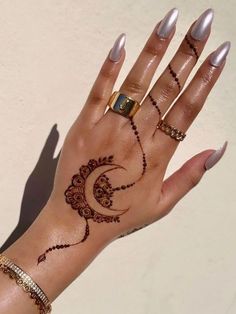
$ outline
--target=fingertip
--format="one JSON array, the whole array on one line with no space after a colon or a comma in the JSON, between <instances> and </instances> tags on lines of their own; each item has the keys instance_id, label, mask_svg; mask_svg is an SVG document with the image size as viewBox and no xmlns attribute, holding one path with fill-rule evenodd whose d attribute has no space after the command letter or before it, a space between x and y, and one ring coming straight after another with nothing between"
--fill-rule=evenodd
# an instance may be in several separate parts
<instances>
[{"instance_id":1,"label":"fingertip","mask_svg":"<svg viewBox=\"0 0 236 314\"><path fill-rule=\"evenodd\" d=\"M115 41L113 46L109 53L109 60L113 62L119 62L121 60L123 53L126 41L126 35L125 33L121 33Z\"/></svg>"}]
</instances>

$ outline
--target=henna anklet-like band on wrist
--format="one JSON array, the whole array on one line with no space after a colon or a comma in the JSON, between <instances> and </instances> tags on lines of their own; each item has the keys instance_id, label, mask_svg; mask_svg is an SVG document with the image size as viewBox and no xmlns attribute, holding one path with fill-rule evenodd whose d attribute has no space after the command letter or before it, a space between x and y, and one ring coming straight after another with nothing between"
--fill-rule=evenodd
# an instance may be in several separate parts
<instances>
[{"instance_id":1,"label":"henna anklet-like band on wrist","mask_svg":"<svg viewBox=\"0 0 236 314\"><path fill-rule=\"evenodd\" d=\"M51 313L52 309L51 305L49 300L43 291L33 280L30 276L23 271L20 267L15 264L8 258L4 255L0 254L0 270L4 271L3 272L3 273L8 274L11 279L15 279L16 282L25 292L30 294L30 298L34 299L35 300L35 304L38 306L40 314L44 314Z\"/></svg>"}]
</instances>

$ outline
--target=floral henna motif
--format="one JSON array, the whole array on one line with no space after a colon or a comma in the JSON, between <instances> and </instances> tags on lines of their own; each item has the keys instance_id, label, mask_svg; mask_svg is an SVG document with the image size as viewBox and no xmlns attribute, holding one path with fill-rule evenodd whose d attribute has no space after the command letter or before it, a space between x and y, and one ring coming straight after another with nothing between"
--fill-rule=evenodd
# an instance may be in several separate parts
<instances>
[{"instance_id":1,"label":"floral henna motif","mask_svg":"<svg viewBox=\"0 0 236 314\"><path fill-rule=\"evenodd\" d=\"M85 219L86 223L85 232L82 240L75 243L69 244L68 243L55 245L49 248L42 254L38 258L38 264L46 260L46 254L57 249L63 249L80 244L88 238L89 234L89 227L88 220L91 219L95 222L100 223L104 222L109 223L120 223L120 216L129 210L129 208L125 209L116 209L112 207L113 203L112 198L115 192L124 190L133 186L138 181L139 181L146 171L147 164L145 155L136 126L131 117L130 119L131 126L141 150L143 161L142 172L139 178L131 183L113 188L106 173L116 169L121 169L126 170L123 166L113 163L113 157L112 155L108 157L100 158L98 160L90 159L87 165L82 165L79 170L79 172L72 177L71 183L64 193L66 203L70 205L73 210L77 211L80 216ZM89 197L88 187L92 188L93 196L92 200L88 201Z\"/></svg>"}]
</instances>

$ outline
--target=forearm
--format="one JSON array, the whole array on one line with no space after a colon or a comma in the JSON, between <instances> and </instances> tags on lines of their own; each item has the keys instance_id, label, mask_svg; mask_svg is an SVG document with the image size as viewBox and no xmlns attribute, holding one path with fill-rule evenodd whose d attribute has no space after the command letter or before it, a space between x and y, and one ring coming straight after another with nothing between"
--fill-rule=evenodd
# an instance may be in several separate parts
<instances>
[{"instance_id":1,"label":"forearm","mask_svg":"<svg viewBox=\"0 0 236 314\"><path fill-rule=\"evenodd\" d=\"M32 277L32 278L42 289L48 297L51 302L75 279L80 275L83 271L107 244L106 236L102 228L97 224L86 241L77 246L51 252L46 261L38 264L38 256L44 252L49 247L55 244L69 242L75 242L83 236L84 228L84 219L75 214L75 212L70 213L70 210L65 216L66 207L63 209L54 208L47 204L30 228L12 245L6 250L3 253ZM7 275L0 272L0 313L12 313L17 314L38 313L37 308L27 294L11 280Z\"/></svg>"}]
</instances>

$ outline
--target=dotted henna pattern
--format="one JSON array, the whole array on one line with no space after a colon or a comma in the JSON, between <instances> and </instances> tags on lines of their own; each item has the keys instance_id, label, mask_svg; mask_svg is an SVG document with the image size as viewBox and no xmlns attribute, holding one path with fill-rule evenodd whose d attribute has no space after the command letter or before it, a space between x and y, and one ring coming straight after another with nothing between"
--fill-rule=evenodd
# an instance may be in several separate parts
<instances>
[{"instance_id":1,"label":"dotted henna pattern","mask_svg":"<svg viewBox=\"0 0 236 314\"><path fill-rule=\"evenodd\" d=\"M124 237L135 232L144 228L150 224L145 224L140 227L134 228L131 230L125 233L120 235L120 236L117 237L117 239Z\"/></svg>"},{"instance_id":2,"label":"dotted henna pattern","mask_svg":"<svg viewBox=\"0 0 236 314\"><path fill-rule=\"evenodd\" d=\"M170 73L174 79L178 86L179 90L180 91L181 91L181 87L179 79L177 76L176 72L173 70L171 64L170 65L169 63L168 68L170 72Z\"/></svg>"},{"instance_id":3,"label":"dotted henna pattern","mask_svg":"<svg viewBox=\"0 0 236 314\"><path fill-rule=\"evenodd\" d=\"M193 51L197 61L199 59L199 55L197 50L193 43L191 43L191 42L187 36L186 34L185 36L185 40L192 51Z\"/></svg>"},{"instance_id":4,"label":"dotted henna pattern","mask_svg":"<svg viewBox=\"0 0 236 314\"><path fill-rule=\"evenodd\" d=\"M70 244L68 243L55 245L49 248L42 254L38 258L38 264L46 260L46 254L54 250L69 248L69 247L77 245L85 241L88 237L90 233L88 221L90 219L97 223L107 222L108 223L120 223L120 216L127 212L130 208L122 209L117 209L112 207L113 203L112 199L115 192L122 191L135 185L142 177L145 173L147 165L146 158L140 139L139 133L135 124L132 118L130 118L130 124L139 146L142 153L142 172L140 176L137 180L125 185L122 185L117 187L113 187L106 173L107 173L116 169L120 169L127 170L123 166L113 163L113 155L107 157L99 158L98 160L94 159L90 159L87 165L82 165L79 170L79 172L72 177L71 183L64 193L66 203L70 205L73 210L77 211L80 217L84 218L86 223L84 235L81 241ZM88 201L87 193L88 186L92 186L93 196L93 201Z\"/></svg>"},{"instance_id":5,"label":"dotted henna pattern","mask_svg":"<svg viewBox=\"0 0 236 314\"><path fill-rule=\"evenodd\" d=\"M159 121L161 118L162 114L160 109L158 105L157 106L157 101L154 99L150 93L149 91L148 97L149 97L152 104L156 109L159 115Z\"/></svg>"}]
</instances>

